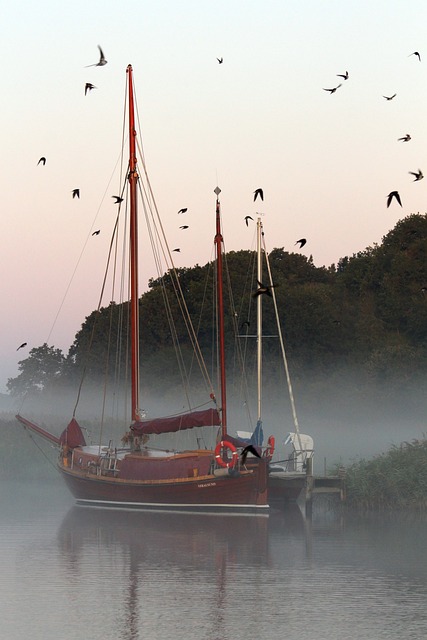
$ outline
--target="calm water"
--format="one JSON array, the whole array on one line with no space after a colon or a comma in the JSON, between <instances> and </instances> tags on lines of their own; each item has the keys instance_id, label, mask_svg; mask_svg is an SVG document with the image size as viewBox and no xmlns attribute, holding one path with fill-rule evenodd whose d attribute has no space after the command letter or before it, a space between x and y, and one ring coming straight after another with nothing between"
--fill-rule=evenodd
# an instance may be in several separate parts
<instances>
[{"instance_id":1,"label":"calm water","mask_svg":"<svg viewBox=\"0 0 427 640\"><path fill-rule=\"evenodd\" d=\"M1 636L10 640L71 640L75 639L184 640L296 639L333 640L425 639L427 633L427 562L425 550L427 520L418 518L342 518L329 509L316 507L311 525L307 523L298 509L274 514L268 518L106 512L76 507L59 479L55 487L3 484L0 488L1 511L0 524L0 606Z\"/></svg>"}]
</instances>

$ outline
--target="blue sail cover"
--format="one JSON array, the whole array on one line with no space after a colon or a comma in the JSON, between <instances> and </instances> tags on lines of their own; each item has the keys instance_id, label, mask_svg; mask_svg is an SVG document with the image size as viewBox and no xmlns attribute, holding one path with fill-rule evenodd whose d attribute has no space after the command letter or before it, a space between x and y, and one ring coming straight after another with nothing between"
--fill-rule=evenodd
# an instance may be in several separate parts
<instances>
[{"instance_id":1,"label":"blue sail cover","mask_svg":"<svg viewBox=\"0 0 427 640\"><path fill-rule=\"evenodd\" d=\"M263 434L262 421L258 419L256 427L249 441L250 444L261 447L263 443Z\"/></svg>"}]
</instances>

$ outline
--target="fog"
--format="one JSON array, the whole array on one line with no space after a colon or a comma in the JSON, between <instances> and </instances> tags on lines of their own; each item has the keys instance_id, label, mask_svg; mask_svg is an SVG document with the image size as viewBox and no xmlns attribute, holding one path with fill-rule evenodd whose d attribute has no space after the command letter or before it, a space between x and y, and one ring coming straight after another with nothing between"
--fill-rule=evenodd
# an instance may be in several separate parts
<instances>
[{"instance_id":1,"label":"fog","mask_svg":"<svg viewBox=\"0 0 427 640\"><path fill-rule=\"evenodd\" d=\"M427 400L425 392L425 379L410 385L397 382L386 384L364 379L356 372L348 370L329 378L311 374L298 377L293 386L297 414L300 431L313 437L315 452L315 473L322 474L326 465L329 471L335 464L348 464L361 457L368 458L388 450L391 446L424 437L427 431ZM75 389L50 397L20 401L2 395L0 409L3 421L14 421L14 415L18 413L59 434L72 417L76 401ZM267 384L263 394L262 417L265 443L270 434L276 437L276 458L286 457L282 444L288 433L295 430L287 388L278 375L276 381ZM237 430L251 431L255 427L257 415L256 390L248 400L244 398L239 388L230 382L227 393L228 431L235 436ZM160 382L149 391L142 393L141 406L148 419L187 410L181 395L175 387L162 388ZM116 392L108 396L105 405L103 442L113 439L117 446L130 423L127 395ZM87 437L93 442L98 442L100 418L102 411L102 389L83 391L76 413L77 418L82 427L87 428ZM191 431L184 434L184 441L177 442L175 436L151 437L151 443L157 446L176 446L180 448L191 446ZM212 446L216 433L216 429L204 429L197 433L201 446ZM208 395L193 387L192 407L198 407L208 399Z\"/></svg>"}]
</instances>

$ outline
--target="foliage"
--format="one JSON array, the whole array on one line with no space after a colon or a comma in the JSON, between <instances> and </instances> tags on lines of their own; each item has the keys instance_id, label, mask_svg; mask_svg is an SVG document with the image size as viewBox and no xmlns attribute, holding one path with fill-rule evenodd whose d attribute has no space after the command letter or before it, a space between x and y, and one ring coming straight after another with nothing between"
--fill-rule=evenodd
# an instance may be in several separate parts
<instances>
[{"instance_id":1,"label":"foliage","mask_svg":"<svg viewBox=\"0 0 427 640\"><path fill-rule=\"evenodd\" d=\"M55 387L61 377L64 358L62 351L44 343L42 346L31 349L28 358L19 362L18 365L20 372L16 378L9 379L7 383L7 388L11 395L15 396L20 395L38 395L47 390Z\"/></svg>"},{"instance_id":2,"label":"foliage","mask_svg":"<svg viewBox=\"0 0 427 640\"><path fill-rule=\"evenodd\" d=\"M339 261L337 267L315 267L313 260L298 253L289 253L280 248L273 249L269 256L276 297L288 356L296 373L309 370L313 377L321 372L332 380L344 366L357 370L367 386L372 383L384 386L389 392L415 384L427 372L427 215L414 214L398 222L379 244ZM127 324L129 304L111 304L88 315L77 334L66 357L57 349L43 345L31 351L29 357L19 363L20 375L8 381L8 390L14 395L45 392L61 383L78 383L83 373L91 379L126 379L129 375L129 350ZM142 378L149 381L157 370L161 378L154 383L167 387L179 383L174 373L179 340L181 361L191 365L191 343L175 295L172 274L167 272L160 278L150 280L149 289L140 299L141 347ZM226 359L231 371L244 350L249 358L254 357L256 341L252 339L256 322L256 299L252 295L257 288L254 251L233 251L225 255L225 325ZM177 276L206 361L213 363L216 359L215 281L214 263L178 269ZM275 336L277 331L272 297L263 296L263 326L265 335ZM279 349L277 339L264 340L265 358L275 355ZM175 323L172 333L169 319L173 316ZM261 279L268 281L265 267Z\"/></svg>"},{"instance_id":3,"label":"foliage","mask_svg":"<svg viewBox=\"0 0 427 640\"><path fill-rule=\"evenodd\" d=\"M394 446L387 452L367 461L363 459L350 465L346 474L346 483L347 501L349 506L366 509L417 508L425 509L427 505L427 439L403 443L399 446Z\"/></svg>"}]
</instances>

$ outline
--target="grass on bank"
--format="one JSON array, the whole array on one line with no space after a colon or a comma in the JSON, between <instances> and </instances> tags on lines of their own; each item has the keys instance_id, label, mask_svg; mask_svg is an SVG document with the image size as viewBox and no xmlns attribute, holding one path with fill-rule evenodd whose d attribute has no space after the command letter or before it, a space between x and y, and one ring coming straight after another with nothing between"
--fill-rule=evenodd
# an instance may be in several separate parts
<instances>
[{"instance_id":1,"label":"grass on bank","mask_svg":"<svg viewBox=\"0 0 427 640\"><path fill-rule=\"evenodd\" d=\"M348 506L363 509L426 509L427 505L427 439L423 438L391 447L387 452L379 455L370 460L361 459L347 467L345 480Z\"/></svg>"}]
</instances>

